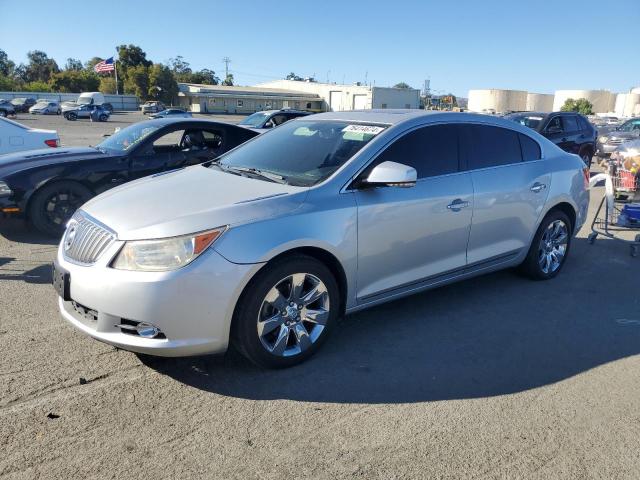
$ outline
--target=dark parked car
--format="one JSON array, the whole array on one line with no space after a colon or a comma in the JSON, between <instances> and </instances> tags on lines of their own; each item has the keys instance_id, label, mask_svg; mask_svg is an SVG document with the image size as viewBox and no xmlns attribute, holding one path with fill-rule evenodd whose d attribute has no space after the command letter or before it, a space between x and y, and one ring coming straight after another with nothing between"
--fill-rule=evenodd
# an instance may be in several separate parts
<instances>
[{"instance_id":1,"label":"dark parked car","mask_svg":"<svg viewBox=\"0 0 640 480\"><path fill-rule=\"evenodd\" d=\"M0 99L0 117L15 116L16 112L16 111L13 105L9 101Z\"/></svg>"},{"instance_id":2,"label":"dark parked car","mask_svg":"<svg viewBox=\"0 0 640 480\"><path fill-rule=\"evenodd\" d=\"M118 185L147 176L209 161L254 137L258 133L230 124L206 120L186 119L158 119L136 123L113 134L95 147L78 147L28 151L0 156L0 212L26 218L37 230L50 235L59 235L77 208L94 196ZM166 192L169 198L173 192Z\"/></svg>"},{"instance_id":3,"label":"dark parked car","mask_svg":"<svg viewBox=\"0 0 640 480\"><path fill-rule=\"evenodd\" d=\"M91 119L95 121L106 122L111 114L103 105L83 104L76 107L68 107L63 110L63 114L66 119L72 121L79 119Z\"/></svg>"},{"instance_id":4,"label":"dark parked car","mask_svg":"<svg viewBox=\"0 0 640 480\"><path fill-rule=\"evenodd\" d=\"M640 117L636 117L628 120L618 126L606 129L599 129L600 134L598 139L597 146L596 155L601 158L608 158L622 144L627 141L640 138Z\"/></svg>"},{"instance_id":5,"label":"dark parked car","mask_svg":"<svg viewBox=\"0 0 640 480\"><path fill-rule=\"evenodd\" d=\"M12 104L16 112L20 112L24 113L28 112L30 107L36 104L36 99L29 97L27 98L25 97L13 98L10 103Z\"/></svg>"},{"instance_id":6,"label":"dark parked car","mask_svg":"<svg viewBox=\"0 0 640 480\"><path fill-rule=\"evenodd\" d=\"M506 118L526 126L538 132L567 152L579 155L587 166L591 166L592 158L596 151L597 131L584 115L573 112L557 112L547 113L523 112L506 115Z\"/></svg>"},{"instance_id":7,"label":"dark parked car","mask_svg":"<svg viewBox=\"0 0 640 480\"><path fill-rule=\"evenodd\" d=\"M272 110L256 112L246 118L238 124L243 127L253 129L261 133L263 133L292 119L312 114L312 112L302 111L302 110L280 109L282 110Z\"/></svg>"}]
</instances>

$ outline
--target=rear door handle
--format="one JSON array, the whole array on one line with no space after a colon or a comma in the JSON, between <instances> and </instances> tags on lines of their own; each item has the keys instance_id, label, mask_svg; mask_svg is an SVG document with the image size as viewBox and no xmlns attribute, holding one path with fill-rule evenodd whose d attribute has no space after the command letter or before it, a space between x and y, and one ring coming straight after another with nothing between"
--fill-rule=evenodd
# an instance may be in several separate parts
<instances>
[{"instance_id":1,"label":"rear door handle","mask_svg":"<svg viewBox=\"0 0 640 480\"><path fill-rule=\"evenodd\" d=\"M546 185L538 182L536 182L530 189L532 192L537 193L541 192L542 190L546 189Z\"/></svg>"},{"instance_id":2,"label":"rear door handle","mask_svg":"<svg viewBox=\"0 0 640 480\"><path fill-rule=\"evenodd\" d=\"M462 199L455 199L453 202L448 205L447 204L447 209L451 210L452 211L457 212L464 208L468 207L470 204L470 202L461 200Z\"/></svg>"}]
</instances>

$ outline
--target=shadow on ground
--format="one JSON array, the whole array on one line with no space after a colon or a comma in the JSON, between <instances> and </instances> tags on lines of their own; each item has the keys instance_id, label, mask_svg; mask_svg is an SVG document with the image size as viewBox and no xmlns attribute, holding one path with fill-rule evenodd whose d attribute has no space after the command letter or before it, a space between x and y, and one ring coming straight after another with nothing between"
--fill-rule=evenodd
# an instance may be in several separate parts
<instances>
[{"instance_id":1,"label":"shadow on ground","mask_svg":"<svg viewBox=\"0 0 640 480\"><path fill-rule=\"evenodd\" d=\"M640 353L640 312L637 290L639 261L628 256L628 250L609 240L603 240L590 247L584 239L577 239L563 273L551 282L533 282L507 270L416 295L349 316L340 322L321 351L306 363L287 370L266 371L256 368L233 351L224 357L204 357L169 359L140 356L146 365L192 387L227 396L259 400L270 399L344 403L399 403L474 398L515 393L554 383L607 363Z\"/></svg>"},{"instance_id":2,"label":"shadow on ground","mask_svg":"<svg viewBox=\"0 0 640 480\"><path fill-rule=\"evenodd\" d=\"M25 220L14 218L0 218L0 235L10 241L28 244L45 245L58 245L60 241L60 238L56 238L39 233L28 224Z\"/></svg>"}]
</instances>

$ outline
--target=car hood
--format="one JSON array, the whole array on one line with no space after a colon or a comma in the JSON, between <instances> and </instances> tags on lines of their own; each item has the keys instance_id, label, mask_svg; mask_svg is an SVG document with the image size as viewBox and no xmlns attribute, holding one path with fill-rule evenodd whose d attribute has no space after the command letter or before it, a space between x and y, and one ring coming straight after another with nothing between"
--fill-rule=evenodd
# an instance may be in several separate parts
<instances>
[{"instance_id":1,"label":"car hood","mask_svg":"<svg viewBox=\"0 0 640 480\"><path fill-rule=\"evenodd\" d=\"M108 155L90 147L63 147L59 148L48 148L32 150L2 155L0 155L0 179L10 174L30 168L53 164L104 157ZM49 131L53 134L57 133L54 131Z\"/></svg>"},{"instance_id":2,"label":"car hood","mask_svg":"<svg viewBox=\"0 0 640 480\"><path fill-rule=\"evenodd\" d=\"M308 191L307 187L295 187L236 175L201 166L196 166L155 175L117 187L96 197L83 205L82 210L115 231L120 240L152 239L184 235L226 225L232 226L289 213L301 205Z\"/></svg>"},{"instance_id":3,"label":"car hood","mask_svg":"<svg viewBox=\"0 0 640 480\"><path fill-rule=\"evenodd\" d=\"M632 131L629 132L625 131L614 131L607 132L606 136L611 137L609 138L630 139L634 139L638 138L638 134Z\"/></svg>"}]
</instances>

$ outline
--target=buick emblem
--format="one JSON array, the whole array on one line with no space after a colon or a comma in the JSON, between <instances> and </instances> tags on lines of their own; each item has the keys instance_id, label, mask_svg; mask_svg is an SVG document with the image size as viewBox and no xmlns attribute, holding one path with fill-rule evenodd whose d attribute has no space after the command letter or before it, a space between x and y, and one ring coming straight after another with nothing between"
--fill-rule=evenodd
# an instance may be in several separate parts
<instances>
[{"instance_id":1,"label":"buick emblem","mask_svg":"<svg viewBox=\"0 0 640 480\"><path fill-rule=\"evenodd\" d=\"M67 251L70 249L74 242L77 232L76 226L74 225L70 227L69 227L64 243L64 250Z\"/></svg>"}]
</instances>

